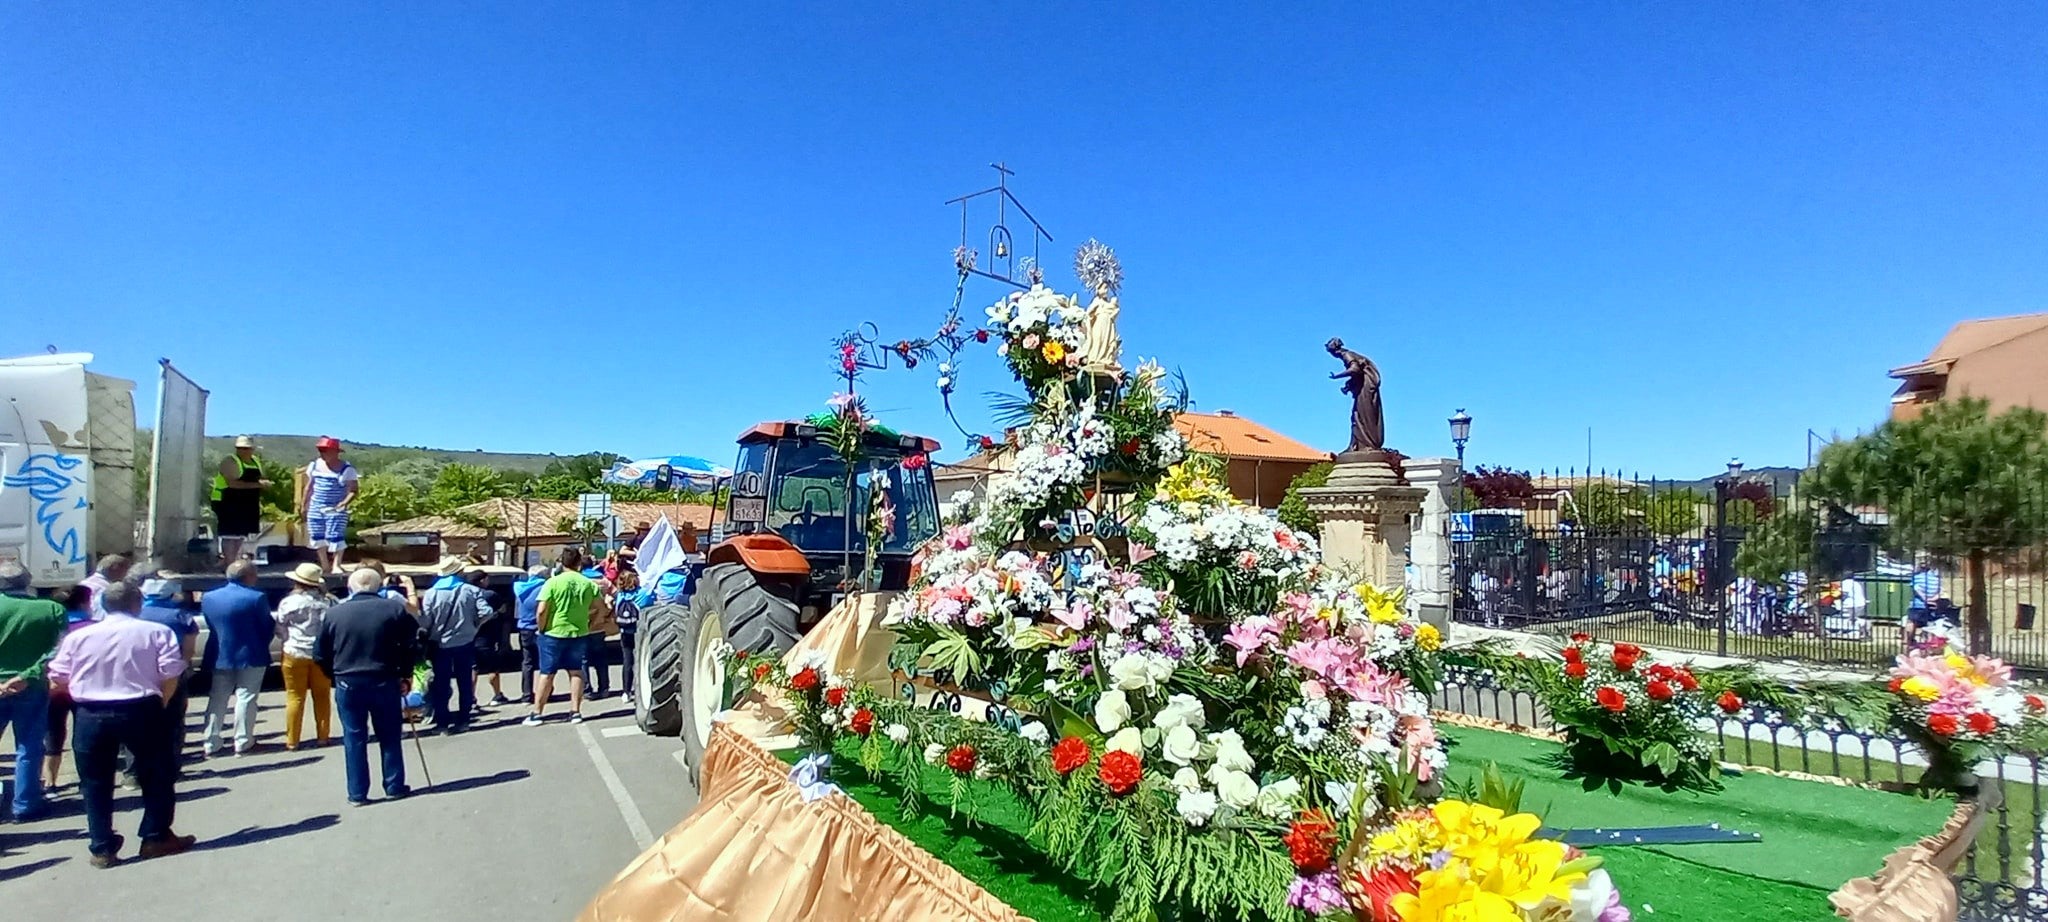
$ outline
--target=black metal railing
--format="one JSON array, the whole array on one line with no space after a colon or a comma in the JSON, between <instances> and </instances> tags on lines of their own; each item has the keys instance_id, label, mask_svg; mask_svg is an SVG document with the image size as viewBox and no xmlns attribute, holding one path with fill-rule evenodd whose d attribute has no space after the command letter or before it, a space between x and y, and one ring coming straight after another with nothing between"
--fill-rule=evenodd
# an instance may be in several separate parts
<instances>
[{"instance_id":1,"label":"black metal railing","mask_svg":"<svg viewBox=\"0 0 2048 922\"><path fill-rule=\"evenodd\" d=\"M2048 758L2040 754L2016 754L1978 766L1981 785L1997 785L2003 796L1953 873L1963 905L1962 920L2048 922L2048 873L2048 826L2044 826L2044 789L2048 786ZM1724 762L1750 767L1844 779L1909 796L1926 762L1915 745L1904 738L1855 730L1828 713L1784 714L1771 709L1753 707L1703 723L1700 730L1714 742ZM1450 665L1431 698L1435 709L1541 730L1554 727L1539 698L1528 690L1509 686L1487 669Z\"/></svg>"}]
</instances>

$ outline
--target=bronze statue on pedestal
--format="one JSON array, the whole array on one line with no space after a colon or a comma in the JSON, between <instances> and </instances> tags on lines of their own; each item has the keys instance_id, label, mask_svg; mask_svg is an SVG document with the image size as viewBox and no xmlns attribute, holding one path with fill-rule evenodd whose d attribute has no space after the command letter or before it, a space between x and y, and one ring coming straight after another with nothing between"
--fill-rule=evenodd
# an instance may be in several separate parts
<instances>
[{"instance_id":1,"label":"bronze statue on pedestal","mask_svg":"<svg viewBox=\"0 0 2048 922\"><path fill-rule=\"evenodd\" d=\"M1345 364L1343 370L1330 375L1330 379L1344 379L1343 391L1353 397L1350 442L1344 454L1376 457L1384 454L1384 420L1380 393L1382 378L1375 364L1365 356L1344 348L1343 340L1333 337L1326 344L1326 351Z\"/></svg>"}]
</instances>

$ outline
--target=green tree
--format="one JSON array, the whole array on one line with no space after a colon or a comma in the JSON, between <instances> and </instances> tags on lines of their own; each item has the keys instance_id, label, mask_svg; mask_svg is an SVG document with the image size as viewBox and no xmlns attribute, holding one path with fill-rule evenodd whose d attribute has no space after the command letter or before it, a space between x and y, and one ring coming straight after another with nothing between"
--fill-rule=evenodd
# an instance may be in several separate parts
<instances>
[{"instance_id":1,"label":"green tree","mask_svg":"<svg viewBox=\"0 0 2048 922\"><path fill-rule=\"evenodd\" d=\"M1626 488L1606 481L1593 481L1575 490L1569 503L1563 504L1562 515L1584 526L1601 529L1613 529L1633 521L1642 514L1643 501L1640 493L1631 487Z\"/></svg>"},{"instance_id":2,"label":"green tree","mask_svg":"<svg viewBox=\"0 0 2048 922\"><path fill-rule=\"evenodd\" d=\"M2021 406L1993 416L1984 400L1966 398L1936 403L1912 420L1887 422L1868 435L1827 446L1801 483L1812 496L1842 506L1873 506L1883 509L1888 519L1888 544L1901 552L1925 552L1941 558L1963 560L1968 581L1967 624L1971 652L1988 653L1992 634L1987 587L1988 564L2048 541L2048 505L2041 492L2048 479L2048 414Z\"/></svg>"},{"instance_id":3,"label":"green tree","mask_svg":"<svg viewBox=\"0 0 2048 922\"><path fill-rule=\"evenodd\" d=\"M1644 507L1645 522L1652 534L1665 537L1675 537L1685 535L1698 529L1702 523L1699 507L1706 500L1695 491L1684 489L1653 494Z\"/></svg>"},{"instance_id":4,"label":"green tree","mask_svg":"<svg viewBox=\"0 0 2048 922\"><path fill-rule=\"evenodd\" d=\"M1305 498L1300 491L1305 488L1325 487L1333 469L1332 462L1323 462L1311 466L1293 479L1286 489L1277 510L1277 516L1280 522L1297 531L1305 532L1313 535L1319 533L1320 519L1308 506Z\"/></svg>"},{"instance_id":5,"label":"green tree","mask_svg":"<svg viewBox=\"0 0 2048 922\"><path fill-rule=\"evenodd\" d=\"M359 484L359 493L352 505L352 523L366 527L384 524L416 516L422 503L421 494L405 477L385 471L364 475Z\"/></svg>"},{"instance_id":6,"label":"green tree","mask_svg":"<svg viewBox=\"0 0 2048 922\"><path fill-rule=\"evenodd\" d=\"M415 455L397 460L377 470L406 481L419 496L425 496L431 491L444 463L424 455Z\"/></svg>"},{"instance_id":7,"label":"green tree","mask_svg":"<svg viewBox=\"0 0 2048 922\"><path fill-rule=\"evenodd\" d=\"M1808 503L1794 503L1748 529L1735 556L1734 567L1739 574L1766 584L1783 587L1787 584L1786 574L1811 570L1814 537L1821 525Z\"/></svg>"},{"instance_id":8,"label":"green tree","mask_svg":"<svg viewBox=\"0 0 2048 922\"><path fill-rule=\"evenodd\" d=\"M450 462L439 471L427 495L427 505L431 511L444 511L506 494L504 485L495 471L487 467Z\"/></svg>"}]
</instances>

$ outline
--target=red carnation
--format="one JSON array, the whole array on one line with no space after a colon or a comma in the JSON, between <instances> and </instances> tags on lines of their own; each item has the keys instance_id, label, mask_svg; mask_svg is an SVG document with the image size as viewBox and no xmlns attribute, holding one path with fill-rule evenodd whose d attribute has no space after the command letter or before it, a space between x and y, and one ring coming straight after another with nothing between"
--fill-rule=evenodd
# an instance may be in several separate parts
<instances>
[{"instance_id":1,"label":"red carnation","mask_svg":"<svg viewBox=\"0 0 2048 922\"><path fill-rule=\"evenodd\" d=\"M2045 699L2041 696L2033 694L2027 694L2024 699L2028 708L2037 712L2048 708L2048 699Z\"/></svg>"},{"instance_id":2,"label":"red carnation","mask_svg":"<svg viewBox=\"0 0 2048 922\"><path fill-rule=\"evenodd\" d=\"M844 704L847 692L846 688L842 686L827 689L824 696L825 703L831 707L838 707Z\"/></svg>"},{"instance_id":3,"label":"red carnation","mask_svg":"<svg viewBox=\"0 0 2048 922\"><path fill-rule=\"evenodd\" d=\"M978 761L978 751L971 745L963 743L955 746L946 753L945 760L947 766L957 773L964 775L972 773Z\"/></svg>"},{"instance_id":4,"label":"red carnation","mask_svg":"<svg viewBox=\"0 0 2048 922\"><path fill-rule=\"evenodd\" d=\"M769 677L772 670L771 664L764 662L756 665L753 673L754 681L757 683L765 682Z\"/></svg>"},{"instance_id":5,"label":"red carnation","mask_svg":"<svg viewBox=\"0 0 2048 922\"><path fill-rule=\"evenodd\" d=\"M1644 651L1641 647L1630 643L1618 643L1614 645L1614 650L1618 653L1624 653L1633 657L1640 657Z\"/></svg>"},{"instance_id":6,"label":"red carnation","mask_svg":"<svg viewBox=\"0 0 2048 922\"><path fill-rule=\"evenodd\" d=\"M1119 449L1120 453L1126 456L1135 456L1140 448L1140 440L1135 437L1129 439L1121 445Z\"/></svg>"},{"instance_id":7,"label":"red carnation","mask_svg":"<svg viewBox=\"0 0 2048 922\"><path fill-rule=\"evenodd\" d=\"M1676 693L1669 684L1662 680L1653 679L1645 685L1647 693L1652 700L1659 701L1669 701Z\"/></svg>"},{"instance_id":8,"label":"red carnation","mask_svg":"<svg viewBox=\"0 0 2048 922\"><path fill-rule=\"evenodd\" d=\"M1091 755L1091 751L1087 742L1079 737L1068 736L1061 739L1052 749L1052 764L1058 775L1065 776L1087 763Z\"/></svg>"},{"instance_id":9,"label":"red carnation","mask_svg":"<svg viewBox=\"0 0 2048 922\"><path fill-rule=\"evenodd\" d=\"M1688 668L1677 671L1677 679L1682 690L1689 692L1698 690L1699 684L1693 673Z\"/></svg>"},{"instance_id":10,"label":"red carnation","mask_svg":"<svg viewBox=\"0 0 2048 922\"><path fill-rule=\"evenodd\" d=\"M1603 686L1596 691L1596 699L1601 706L1617 714L1625 710L1626 700L1621 691L1610 686Z\"/></svg>"},{"instance_id":11,"label":"red carnation","mask_svg":"<svg viewBox=\"0 0 2048 922\"><path fill-rule=\"evenodd\" d=\"M1646 671L1649 678L1669 681L1675 677L1676 670L1666 664L1658 663L1653 665Z\"/></svg>"},{"instance_id":12,"label":"red carnation","mask_svg":"<svg viewBox=\"0 0 2048 922\"><path fill-rule=\"evenodd\" d=\"M820 685L820 677L815 667L806 667L790 677L789 684L792 689L799 692L806 692L814 690Z\"/></svg>"},{"instance_id":13,"label":"red carnation","mask_svg":"<svg viewBox=\"0 0 2048 922\"><path fill-rule=\"evenodd\" d=\"M1906 677L1900 676L1895 676L1888 682L1888 687L1889 691L1896 693L1900 692Z\"/></svg>"},{"instance_id":14,"label":"red carnation","mask_svg":"<svg viewBox=\"0 0 2048 922\"><path fill-rule=\"evenodd\" d=\"M866 737L872 732L875 714L869 709L864 707L855 710L848 723L849 730L859 736Z\"/></svg>"},{"instance_id":15,"label":"red carnation","mask_svg":"<svg viewBox=\"0 0 2048 922\"><path fill-rule=\"evenodd\" d=\"M1320 874L1331 866L1336 843L1336 830L1334 825L1321 810L1303 813L1283 838L1298 873L1304 876Z\"/></svg>"},{"instance_id":16,"label":"red carnation","mask_svg":"<svg viewBox=\"0 0 2048 922\"><path fill-rule=\"evenodd\" d=\"M1623 672L1629 672L1634 668L1640 655L1639 652L1628 652L1617 646L1612 655L1612 662L1616 669Z\"/></svg>"},{"instance_id":17,"label":"red carnation","mask_svg":"<svg viewBox=\"0 0 2048 922\"><path fill-rule=\"evenodd\" d=\"M1724 713L1733 714L1740 710L1744 704L1743 700L1732 690L1724 690L1717 700L1717 704Z\"/></svg>"},{"instance_id":18,"label":"red carnation","mask_svg":"<svg viewBox=\"0 0 2048 922\"><path fill-rule=\"evenodd\" d=\"M1562 652L1563 660L1568 663L1577 663L1582 661L1582 651L1576 647L1567 647Z\"/></svg>"},{"instance_id":19,"label":"red carnation","mask_svg":"<svg viewBox=\"0 0 2048 922\"><path fill-rule=\"evenodd\" d=\"M1989 736L1999 728L1996 719L1984 712L1974 712L1967 715L1966 720L1967 725L1971 732L1980 736Z\"/></svg>"},{"instance_id":20,"label":"red carnation","mask_svg":"<svg viewBox=\"0 0 2048 922\"><path fill-rule=\"evenodd\" d=\"M1575 644L1582 644L1591 640L1591 634L1583 632L1575 632L1568 638Z\"/></svg>"},{"instance_id":21,"label":"red carnation","mask_svg":"<svg viewBox=\"0 0 2048 922\"><path fill-rule=\"evenodd\" d=\"M1564 674L1570 678L1576 680L1583 680L1587 673L1587 668L1585 664L1581 662L1570 662L1565 664L1564 669Z\"/></svg>"},{"instance_id":22,"label":"red carnation","mask_svg":"<svg viewBox=\"0 0 2048 922\"><path fill-rule=\"evenodd\" d=\"M1929 729L1937 735L1945 737L1954 735L1959 730L1957 720L1952 716L1943 714L1929 716L1928 723Z\"/></svg>"},{"instance_id":23,"label":"red carnation","mask_svg":"<svg viewBox=\"0 0 2048 922\"><path fill-rule=\"evenodd\" d=\"M975 331L974 338L979 343L986 343L989 339L989 332L984 329L979 329Z\"/></svg>"},{"instance_id":24,"label":"red carnation","mask_svg":"<svg viewBox=\"0 0 2048 922\"><path fill-rule=\"evenodd\" d=\"M1098 766L1098 776L1113 795L1121 796L1128 795L1137 788L1142 777L1142 764L1138 756L1122 750L1111 750L1103 754Z\"/></svg>"}]
</instances>

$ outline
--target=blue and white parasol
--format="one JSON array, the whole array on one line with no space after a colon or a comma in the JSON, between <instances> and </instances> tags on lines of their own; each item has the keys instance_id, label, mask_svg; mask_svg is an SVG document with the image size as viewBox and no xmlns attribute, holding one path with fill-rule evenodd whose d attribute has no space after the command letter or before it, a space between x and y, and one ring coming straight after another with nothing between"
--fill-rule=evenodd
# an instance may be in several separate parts
<instances>
[{"instance_id":1,"label":"blue and white parasol","mask_svg":"<svg viewBox=\"0 0 2048 922\"><path fill-rule=\"evenodd\" d=\"M708 492L715 488L718 482L730 478L733 472L728 468L694 456L675 455L647 459L617 462L602 476L605 483L654 487L665 464L670 470L671 488L688 492Z\"/></svg>"}]
</instances>

